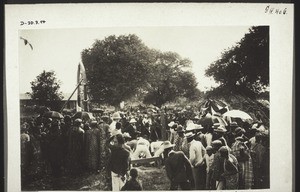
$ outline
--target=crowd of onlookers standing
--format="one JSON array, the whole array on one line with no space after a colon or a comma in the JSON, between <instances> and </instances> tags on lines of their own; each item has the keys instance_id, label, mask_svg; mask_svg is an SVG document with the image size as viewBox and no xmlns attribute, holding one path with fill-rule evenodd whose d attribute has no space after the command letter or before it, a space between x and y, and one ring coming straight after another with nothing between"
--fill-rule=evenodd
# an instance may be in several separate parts
<instances>
[{"instance_id":1,"label":"crowd of onlookers standing","mask_svg":"<svg viewBox=\"0 0 300 192\"><path fill-rule=\"evenodd\" d=\"M269 129L259 122L238 124L234 121L225 123L220 122L208 124L203 124L200 119L204 116L218 116L222 118L221 114L196 114L172 113L164 114L164 120L162 120L162 113L120 112L104 115L98 115L97 118L86 121L78 118L74 119L69 115L65 115L63 119L45 118L42 113L37 117L21 121L21 164L22 186L41 175L48 174L57 179L64 175L75 177L87 172L96 173L104 172L106 176L106 184L108 188L102 190L142 190L142 186L138 181L138 171L131 165L131 161L142 158L158 157L162 159L163 166L170 181L170 190L181 189L185 190L192 189L198 190L247 189L253 189L269 188Z\"/></svg>"}]
</instances>

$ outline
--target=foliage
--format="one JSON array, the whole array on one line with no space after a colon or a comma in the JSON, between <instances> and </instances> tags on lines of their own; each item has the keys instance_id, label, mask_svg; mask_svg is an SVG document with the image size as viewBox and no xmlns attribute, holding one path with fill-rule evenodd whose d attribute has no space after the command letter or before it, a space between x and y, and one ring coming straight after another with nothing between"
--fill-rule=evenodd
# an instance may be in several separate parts
<instances>
[{"instance_id":1,"label":"foliage","mask_svg":"<svg viewBox=\"0 0 300 192\"><path fill-rule=\"evenodd\" d=\"M221 84L220 89L227 89L235 93L241 93L248 96L253 97L259 93L265 90L269 84L269 27L265 26L259 26L250 28L248 33L242 38L240 42L236 45L227 50L223 51L221 58L216 61L209 66L206 71L206 76L212 76L217 82Z\"/></svg>"},{"instance_id":2,"label":"foliage","mask_svg":"<svg viewBox=\"0 0 300 192\"><path fill-rule=\"evenodd\" d=\"M138 89L144 85L148 75L149 70L149 66L148 64L152 62L151 52L149 48L143 44L141 40L135 35L127 35L129 36L122 35L118 37L113 35L101 40L96 40L96 41L91 48L83 50L82 55L82 61L86 69L88 84L92 100L101 103L107 103L116 106L122 101L130 98L135 95Z\"/></svg>"},{"instance_id":3,"label":"foliage","mask_svg":"<svg viewBox=\"0 0 300 192\"><path fill-rule=\"evenodd\" d=\"M193 99L198 93L196 79L192 73L183 69L190 67L191 61L187 59L182 59L179 54L172 52L167 52L163 53L157 50L148 48L135 34L121 35L117 37L113 35L107 37L103 40L96 40L92 47L82 51L82 61L86 69L87 76L91 99L93 102L118 106L121 101L131 100L133 98L138 98L148 104L153 104L160 107L165 102L170 101L179 96L187 97Z\"/></svg>"},{"instance_id":4,"label":"foliage","mask_svg":"<svg viewBox=\"0 0 300 192\"><path fill-rule=\"evenodd\" d=\"M63 98L62 93L59 91L60 87L60 82L57 80L56 75L54 71L50 71L46 72L45 69L43 72L36 77L36 79L31 82L31 86L32 92L26 94L29 94L34 102L39 105L48 107L53 110L59 110L60 104L60 102Z\"/></svg>"},{"instance_id":5,"label":"foliage","mask_svg":"<svg viewBox=\"0 0 300 192\"><path fill-rule=\"evenodd\" d=\"M164 53L160 52L156 52L156 61L153 65L151 69L151 77L148 82L148 86L147 93L143 101L148 104L152 103L153 104L160 107L163 104L169 101L173 101L176 97L185 97L191 99L195 99L200 92L197 88L197 84L196 79L193 73L183 70L186 68L190 67L191 63L190 59L182 59L179 54L172 52L166 52Z\"/></svg>"}]
</instances>

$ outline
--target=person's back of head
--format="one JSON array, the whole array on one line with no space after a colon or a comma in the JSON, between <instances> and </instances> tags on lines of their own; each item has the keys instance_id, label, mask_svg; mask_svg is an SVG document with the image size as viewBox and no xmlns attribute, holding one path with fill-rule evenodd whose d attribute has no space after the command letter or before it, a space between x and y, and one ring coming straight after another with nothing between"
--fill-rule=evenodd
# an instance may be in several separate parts
<instances>
[{"instance_id":1,"label":"person's back of head","mask_svg":"<svg viewBox=\"0 0 300 192\"><path fill-rule=\"evenodd\" d=\"M116 137L118 144L119 145L121 145L125 143L125 142L124 138L122 134L118 134L114 137Z\"/></svg>"},{"instance_id":2,"label":"person's back of head","mask_svg":"<svg viewBox=\"0 0 300 192\"><path fill-rule=\"evenodd\" d=\"M136 179L138 177L138 173L137 169L133 168L130 170L130 175L132 179Z\"/></svg>"},{"instance_id":3,"label":"person's back of head","mask_svg":"<svg viewBox=\"0 0 300 192\"><path fill-rule=\"evenodd\" d=\"M117 122L116 125L116 129L119 130L120 130L122 126L121 122Z\"/></svg>"}]
</instances>

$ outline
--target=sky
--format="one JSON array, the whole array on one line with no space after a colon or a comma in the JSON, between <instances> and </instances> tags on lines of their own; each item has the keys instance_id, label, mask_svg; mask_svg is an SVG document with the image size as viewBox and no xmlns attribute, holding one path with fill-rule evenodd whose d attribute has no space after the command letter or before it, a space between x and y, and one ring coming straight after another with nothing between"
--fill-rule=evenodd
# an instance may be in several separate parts
<instances>
[{"instance_id":1,"label":"sky","mask_svg":"<svg viewBox=\"0 0 300 192\"><path fill-rule=\"evenodd\" d=\"M150 48L160 50L164 52L169 51L177 52L182 58L189 58L192 62L192 66L191 71L194 73L198 83L198 88L202 91L206 91L217 85L213 79L205 76L205 70L208 66L219 58L224 50L233 46L249 31L250 26L220 26L212 27L198 26L188 27L141 27L89 28L67 29L48 29L20 30L19 35L27 40L33 47L33 51L28 45L24 45L24 41L19 40L19 61L20 83L20 93L31 92L31 87L30 82L34 80L43 70L49 71L51 70L55 71L57 79L61 82L61 91L64 93L72 93L76 86L77 82L77 67L79 62L81 62L81 50L91 47L96 39L101 40L110 35L122 35L135 34Z\"/></svg>"}]
</instances>

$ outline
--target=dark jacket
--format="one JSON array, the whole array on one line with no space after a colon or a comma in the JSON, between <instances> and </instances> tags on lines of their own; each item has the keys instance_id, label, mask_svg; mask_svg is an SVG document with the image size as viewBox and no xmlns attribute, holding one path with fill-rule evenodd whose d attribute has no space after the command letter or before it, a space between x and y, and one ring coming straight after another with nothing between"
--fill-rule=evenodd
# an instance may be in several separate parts
<instances>
[{"instance_id":1,"label":"dark jacket","mask_svg":"<svg viewBox=\"0 0 300 192\"><path fill-rule=\"evenodd\" d=\"M171 151L169 155L165 161L165 165L167 173L168 178L173 182L185 182L189 180L191 181L193 177L192 174L192 169L191 165L189 161L182 151Z\"/></svg>"},{"instance_id":2,"label":"dark jacket","mask_svg":"<svg viewBox=\"0 0 300 192\"><path fill-rule=\"evenodd\" d=\"M129 152L123 148L118 146L110 146L111 152L110 160L109 163L109 167L111 171L117 174L124 176L129 169L130 167L129 168L130 163Z\"/></svg>"}]
</instances>

